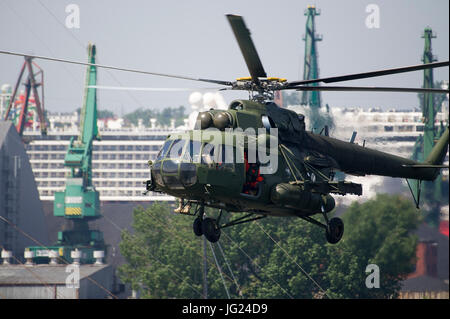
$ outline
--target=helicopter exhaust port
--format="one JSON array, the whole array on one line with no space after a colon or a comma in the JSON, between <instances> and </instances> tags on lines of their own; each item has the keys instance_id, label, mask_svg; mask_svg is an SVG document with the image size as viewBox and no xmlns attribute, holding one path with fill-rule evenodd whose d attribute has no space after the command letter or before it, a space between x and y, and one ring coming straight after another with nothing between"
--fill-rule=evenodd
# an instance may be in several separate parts
<instances>
[{"instance_id":1,"label":"helicopter exhaust port","mask_svg":"<svg viewBox=\"0 0 450 319\"><path fill-rule=\"evenodd\" d=\"M335 206L335 201L333 197L328 194L327 195L323 195L302 190L300 186L287 183L280 183L273 187L271 193L271 200L274 204L313 213L329 213Z\"/></svg>"}]
</instances>

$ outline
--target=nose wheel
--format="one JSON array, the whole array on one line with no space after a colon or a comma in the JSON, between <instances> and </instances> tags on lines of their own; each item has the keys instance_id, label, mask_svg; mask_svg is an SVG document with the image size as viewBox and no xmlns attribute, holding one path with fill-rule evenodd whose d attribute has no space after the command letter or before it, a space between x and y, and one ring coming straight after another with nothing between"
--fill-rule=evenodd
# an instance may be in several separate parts
<instances>
[{"instance_id":1,"label":"nose wheel","mask_svg":"<svg viewBox=\"0 0 450 319\"><path fill-rule=\"evenodd\" d=\"M196 217L193 223L193 230L195 235L197 236L201 236L203 235L202 224L202 219L199 218L201 217Z\"/></svg>"},{"instance_id":2,"label":"nose wheel","mask_svg":"<svg viewBox=\"0 0 450 319\"><path fill-rule=\"evenodd\" d=\"M343 235L344 231L344 225L343 221L339 218L336 217L329 220L327 229L326 230L326 238L329 243L334 244L335 244L340 241Z\"/></svg>"},{"instance_id":3,"label":"nose wheel","mask_svg":"<svg viewBox=\"0 0 450 319\"><path fill-rule=\"evenodd\" d=\"M220 209L217 219L213 218L205 217L204 211L204 207L203 203L197 207L193 215L197 216L193 223L193 231L196 236L200 236L204 235L207 240L213 243L217 242L220 238L221 234L221 229L224 228L257 220L267 217L266 215L260 215L253 217L256 214L251 213L230 221L228 223L222 224L220 222L223 211L224 210Z\"/></svg>"},{"instance_id":4,"label":"nose wheel","mask_svg":"<svg viewBox=\"0 0 450 319\"><path fill-rule=\"evenodd\" d=\"M221 231L218 225L216 220L212 218L204 218L202 222L201 226L203 234L206 238L209 241L213 243L217 242L219 240L221 233Z\"/></svg>"},{"instance_id":5,"label":"nose wheel","mask_svg":"<svg viewBox=\"0 0 450 319\"><path fill-rule=\"evenodd\" d=\"M198 212L198 217L196 217L193 223L193 231L196 236L200 236L204 235L207 240L213 243L217 242L220 238L221 232L219 225L218 220L208 217L204 218L204 205L200 205ZM220 220L221 213L220 212L219 219Z\"/></svg>"},{"instance_id":6,"label":"nose wheel","mask_svg":"<svg viewBox=\"0 0 450 319\"><path fill-rule=\"evenodd\" d=\"M206 218L202 220L199 216L194 220L193 225L193 229L194 233L196 236L200 236L205 235L206 239L211 242L216 242L220 239L221 231L216 220L212 218Z\"/></svg>"}]
</instances>

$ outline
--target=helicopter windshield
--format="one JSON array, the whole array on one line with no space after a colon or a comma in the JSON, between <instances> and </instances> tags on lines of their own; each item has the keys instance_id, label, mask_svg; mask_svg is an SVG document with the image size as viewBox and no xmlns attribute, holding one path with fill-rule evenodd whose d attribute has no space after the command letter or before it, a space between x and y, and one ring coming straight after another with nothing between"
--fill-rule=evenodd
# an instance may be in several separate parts
<instances>
[{"instance_id":1,"label":"helicopter windshield","mask_svg":"<svg viewBox=\"0 0 450 319\"><path fill-rule=\"evenodd\" d=\"M216 171L228 171L233 172L235 168L234 156L236 153L236 148L230 145L218 144L185 139L167 140L158 155L157 160L152 169L152 174L159 185L174 189L181 189L193 185L197 182L197 169L195 164L203 164Z\"/></svg>"},{"instance_id":2,"label":"helicopter windshield","mask_svg":"<svg viewBox=\"0 0 450 319\"><path fill-rule=\"evenodd\" d=\"M184 147L186 143L186 140L178 139L173 142L168 153L168 158L177 159L181 158L181 157L183 150Z\"/></svg>"},{"instance_id":3,"label":"helicopter windshield","mask_svg":"<svg viewBox=\"0 0 450 319\"><path fill-rule=\"evenodd\" d=\"M162 147L156 158L156 160L160 160L164 158L169 148L172 143L172 140L169 140L165 142Z\"/></svg>"},{"instance_id":4,"label":"helicopter windshield","mask_svg":"<svg viewBox=\"0 0 450 319\"><path fill-rule=\"evenodd\" d=\"M208 143L204 143L201 155L201 163L209 165L211 164L215 164L216 169L221 170L234 170L234 157L235 149L234 147L221 144L216 145Z\"/></svg>"},{"instance_id":5,"label":"helicopter windshield","mask_svg":"<svg viewBox=\"0 0 450 319\"><path fill-rule=\"evenodd\" d=\"M215 153L215 145L209 143L205 143L202 150L201 159L202 164L212 164L216 162Z\"/></svg>"},{"instance_id":6,"label":"helicopter windshield","mask_svg":"<svg viewBox=\"0 0 450 319\"><path fill-rule=\"evenodd\" d=\"M156 160L163 160L164 158L176 160L176 159L180 159L184 162L208 164L212 164L216 163L220 164L224 163L228 164L233 163L235 148L231 146L227 146L223 144L202 143L202 142L194 140L177 139L175 140L169 140L165 142L158 155Z\"/></svg>"},{"instance_id":7,"label":"helicopter windshield","mask_svg":"<svg viewBox=\"0 0 450 319\"><path fill-rule=\"evenodd\" d=\"M189 162L195 163L199 163L200 161L200 152L202 144L201 142L193 140L189 140L186 150L184 154L183 160Z\"/></svg>"}]
</instances>

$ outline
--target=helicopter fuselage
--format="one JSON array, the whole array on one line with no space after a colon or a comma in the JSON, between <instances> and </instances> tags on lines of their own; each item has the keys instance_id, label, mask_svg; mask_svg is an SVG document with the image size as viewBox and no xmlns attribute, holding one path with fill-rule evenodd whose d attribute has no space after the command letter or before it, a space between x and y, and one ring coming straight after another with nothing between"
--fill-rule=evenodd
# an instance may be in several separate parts
<instances>
[{"instance_id":1,"label":"helicopter fuselage","mask_svg":"<svg viewBox=\"0 0 450 319\"><path fill-rule=\"evenodd\" d=\"M281 216L307 216L331 211L335 205L332 193L340 195L351 194L362 195L362 185L334 180L335 171L341 171L347 174L358 175L368 174L426 180L434 180L440 169L431 165L441 163L446 153L445 139L449 137L443 137L442 147L437 147L427 165L389 154L362 146L306 131L304 123L304 116L287 109L282 109L272 102L262 103L254 101L238 100L232 102L228 110L212 110L200 113L195 128L189 131L169 135L155 161L151 163L151 186L149 190L166 193L179 198L232 212L252 212L258 214Z\"/></svg>"}]
</instances>

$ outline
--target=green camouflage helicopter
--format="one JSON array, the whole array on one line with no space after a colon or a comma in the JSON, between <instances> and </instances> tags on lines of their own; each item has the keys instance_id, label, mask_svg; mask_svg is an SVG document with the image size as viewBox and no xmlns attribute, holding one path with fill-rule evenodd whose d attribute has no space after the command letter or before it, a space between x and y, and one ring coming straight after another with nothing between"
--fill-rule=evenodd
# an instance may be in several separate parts
<instances>
[{"instance_id":1,"label":"green camouflage helicopter","mask_svg":"<svg viewBox=\"0 0 450 319\"><path fill-rule=\"evenodd\" d=\"M218 242L222 228L252 221L269 216L289 216L299 217L324 229L328 242L336 243L342 238L344 227L342 220L336 217L329 219L327 215L336 206L332 195L362 194L362 185L350 182L335 180L335 173L339 171L352 175L378 175L426 181L434 180L446 166L442 165L448 149L449 133L448 126L427 159L422 163L367 148L354 143L341 141L328 136L326 126L323 135L305 131L305 116L280 107L273 102L274 93L281 90L296 90L444 93L449 93L448 89L390 87L310 86L310 84L333 83L449 66L449 61L432 63L324 78L289 82L285 79L267 76L242 17L234 15L227 16L250 73L250 77L239 78L233 82L151 72L140 70L0 50L0 54L28 57L50 61L92 66L106 69L218 84L222 86L221 90L245 90L249 92L250 99L232 101L227 111L213 109L199 114L194 130L171 135L167 138L154 162L149 161L151 179L145 182L147 191L162 192L180 198L180 206L175 212L196 216L193 225L194 233L198 236L204 235L211 242ZM221 217L223 212L248 212L242 217L221 225ZM205 206L219 209L219 216L215 218L205 216ZM318 214L323 215L324 224L311 216ZM420 199L420 186L419 193L413 195L417 206Z\"/></svg>"},{"instance_id":2,"label":"green camouflage helicopter","mask_svg":"<svg viewBox=\"0 0 450 319\"><path fill-rule=\"evenodd\" d=\"M175 211L179 213L196 216L193 225L194 233L198 236L204 235L211 243L219 240L222 228L247 222L270 216L296 216L324 228L328 242L335 244L342 238L344 227L342 220L336 217L329 219L327 215L336 206L332 195L362 194L362 186L356 183L333 180L336 170L353 175L378 175L420 180L434 180L438 175L447 152L449 131L448 127L425 162L421 163L364 147L351 142L345 142L327 136L306 131L304 116L280 107L273 102L274 91L287 89L306 90L422 92L447 93L449 90L408 88L362 87L305 86L317 82L331 83L420 70L437 67L448 66L449 62L443 62L312 80L288 82L284 79L267 77L242 17L234 15L226 15L243 54L251 76L231 82L205 79L189 79L229 86L225 89L250 91L250 100L234 100L226 111L213 109L199 113L194 129L183 133L173 134L168 137L154 162L149 161L151 177L146 183L146 191L161 192L180 198L180 206ZM219 223L223 212L248 212L245 216L224 224ZM205 206L220 209L218 218L206 217L204 211ZM317 214L323 215L324 224L311 217Z\"/></svg>"}]
</instances>

